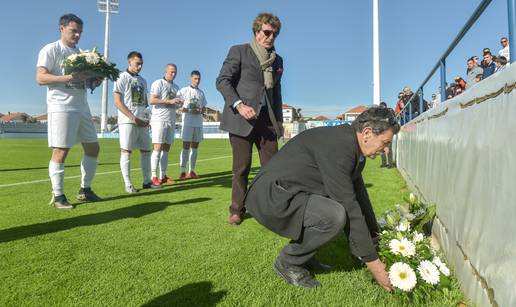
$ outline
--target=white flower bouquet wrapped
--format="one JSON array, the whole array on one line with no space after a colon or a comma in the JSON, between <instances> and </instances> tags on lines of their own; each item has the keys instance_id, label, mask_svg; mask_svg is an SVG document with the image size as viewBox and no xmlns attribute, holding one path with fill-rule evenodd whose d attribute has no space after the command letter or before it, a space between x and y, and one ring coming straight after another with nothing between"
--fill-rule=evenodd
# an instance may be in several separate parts
<instances>
[{"instance_id":1,"label":"white flower bouquet wrapped","mask_svg":"<svg viewBox=\"0 0 516 307\"><path fill-rule=\"evenodd\" d=\"M95 46L91 51L80 49L80 53L71 55L64 60L63 64L64 72L65 74L80 73L85 73L92 76L86 82L86 86L93 91L95 86L93 81L96 79L102 79L106 78L113 81L117 81L120 71L116 68L116 64L108 62L100 53L98 53Z\"/></svg>"}]
</instances>

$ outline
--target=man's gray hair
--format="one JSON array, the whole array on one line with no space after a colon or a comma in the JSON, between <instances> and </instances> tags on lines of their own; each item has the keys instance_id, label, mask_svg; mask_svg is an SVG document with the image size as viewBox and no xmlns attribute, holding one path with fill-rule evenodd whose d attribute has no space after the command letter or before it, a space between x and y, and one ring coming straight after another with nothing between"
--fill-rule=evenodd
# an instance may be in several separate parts
<instances>
[{"instance_id":1,"label":"man's gray hair","mask_svg":"<svg viewBox=\"0 0 516 307\"><path fill-rule=\"evenodd\" d=\"M375 106L367 109L363 112L353 121L352 126L356 132L362 132L365 128L370 127L375 135L378 135L390 129L396 134L400 131L400 126L396 118L395 112L390 108Z\"/></svg>"}]
</instances>

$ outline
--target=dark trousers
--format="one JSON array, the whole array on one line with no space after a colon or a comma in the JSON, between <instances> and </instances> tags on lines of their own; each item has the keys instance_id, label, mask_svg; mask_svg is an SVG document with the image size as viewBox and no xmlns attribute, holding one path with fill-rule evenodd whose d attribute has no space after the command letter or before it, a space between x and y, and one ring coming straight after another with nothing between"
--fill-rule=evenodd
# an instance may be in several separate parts
<instances>
[{"instance_id":1,"label":"dark trousers","mask_svg":"<svg viewBox=\"0 0 516 307\"><path fill-rule=\"evenodd\" d=\"M387 155L384 153L381 154L381 157L382 165L387 166L385 165L391 166L393 163L392 145L393 144L390 144L389 147L389 151Z\"/></svg>"},{"instance_id":2,"label":"dark trousers","mask_svg":"<svg viewBox=\"0 0 516 307\"><path fill-rule=\"evenodd\" d=\"M337 202L323 196L312 194L309 198L305 211L303 222L303 228L301 236L298 240L293 240L281 250L279 257L282 263L293 265L301 266L313 257L322 246L334 238L337 234L341 232L346 222L346 213L344 207Z\"/></svg>"},{"instance_id":3,"label":"dark trousers","mask_svg":"<svg viewBox=\"0 0 516 307\"><path fill-rule=\"evenodd\" d=\"M262 110L251 133L246 137L231 134L229 135L232 148L233 161L232 170L232 198L231 205L229 209L230 213L241 215L245 213L244 200L248 185L248 178L251 167L252 159L252 150L253 144L256 145L259 154L260 162L262 167L269 161L278 150L277 137L272 124L266 111Z\"/></svg>"}]
</instances>

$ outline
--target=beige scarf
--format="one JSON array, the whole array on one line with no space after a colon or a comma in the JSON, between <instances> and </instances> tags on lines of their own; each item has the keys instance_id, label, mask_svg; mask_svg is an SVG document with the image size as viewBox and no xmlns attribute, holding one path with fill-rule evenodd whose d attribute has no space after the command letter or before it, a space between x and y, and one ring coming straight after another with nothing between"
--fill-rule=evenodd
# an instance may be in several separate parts
<instances>
[{"instance_id":1,"label":"beige scarf","mask_svg":"<svg viewBox=\"0 0 516 307\"><path fill-rule=\"evenodd\" d=\"M264 84L267 89L271 89L274 85L272 65L276 57L276 53L274 47L269 51L258 43L254 37L251 41L250 45L253 51L257 57L260 63L261 68L263 72Z\"/></svg>"}]
</instances>

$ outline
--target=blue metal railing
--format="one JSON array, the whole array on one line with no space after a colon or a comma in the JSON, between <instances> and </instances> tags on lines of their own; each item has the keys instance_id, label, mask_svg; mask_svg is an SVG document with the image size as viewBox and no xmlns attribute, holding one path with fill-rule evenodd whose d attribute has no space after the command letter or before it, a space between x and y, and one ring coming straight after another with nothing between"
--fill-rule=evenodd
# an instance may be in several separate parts
<instances>
[{"instance_id":1,"label":"blue metal railing","mask_svg":"<svg viewBox=\"0 0 516 307\"><path fill-rule=\"evenodd\" d=\"M478 6L466 23L429 73L420 86L419 86L398 115L402 120L403 124L413 119L412 101L418 97L419 97L419 113L423 113L424 107L423 88L435 73L437 69L440 69L440 85L441 90L440 94L441 98L441 102L443 102L447 99L446 90L446 59L482 14L492 1L493 0L483 0ZM516 61L516 44L516 0L507 0L508 16L508 36L510 47L510 60L512 64ZM408 115L406 110L408 107Z\"/></svg>"}]
</instances>

